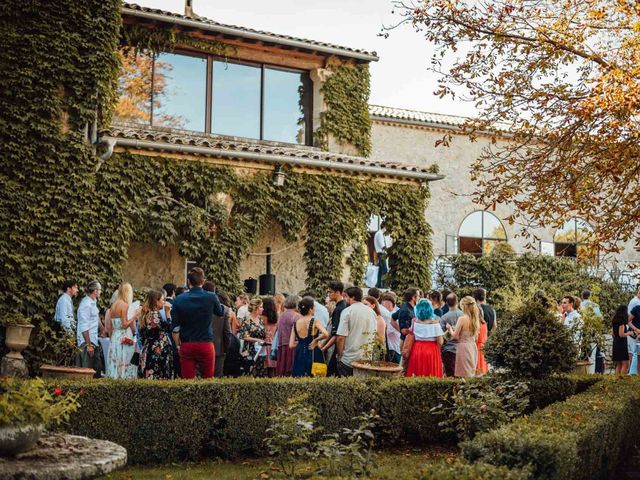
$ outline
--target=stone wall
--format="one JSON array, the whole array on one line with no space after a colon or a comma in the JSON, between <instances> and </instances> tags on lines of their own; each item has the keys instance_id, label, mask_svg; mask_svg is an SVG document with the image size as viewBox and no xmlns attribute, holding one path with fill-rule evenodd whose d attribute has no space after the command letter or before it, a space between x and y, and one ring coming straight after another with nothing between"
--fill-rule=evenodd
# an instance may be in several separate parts
<instances>
[{"instance_id":1,"label":"stone wall","mask_svg":"<svg viewBox=\"0 0 640 480\"><path fill-rule=\"evenodd\" d=\"M157 244L133 243L129 248L127 261L123 267L122 274L123 280L131 283L134 289L147 288L160 288L166 283L170 282L180 285L185 284L186 260L179 254L176 246L163 247Z\"/></svg>"},{"instance_id":2,"label":"stone wall","mask_svg":"<svg viewBox=\"0 0 640 480\"><path fill-rule=\"evenodd\" d=\"M271 247L272 254L271 261L272 272L276 277L276 292L297 293L305 288L305 282L306 276L304 254L304 241L300 240L293 243L287 243L282 236L281 227L276 224L271 224L250 250L249 254L241 266L241 279L253 278L258 279L260 275L266 273L266 248Z\"/></svg>"}]
</instances>

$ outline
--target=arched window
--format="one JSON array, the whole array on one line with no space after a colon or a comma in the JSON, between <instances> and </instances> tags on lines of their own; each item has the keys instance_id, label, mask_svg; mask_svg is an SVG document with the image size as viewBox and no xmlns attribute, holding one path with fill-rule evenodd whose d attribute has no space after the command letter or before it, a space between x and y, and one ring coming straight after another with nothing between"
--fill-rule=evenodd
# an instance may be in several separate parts
<instances>
[{"instance_id":1,"label":"arched window","mask_svg":"<svg viewBox=\"0 0 640 480\"><path fill-rule=\"evenodd\" d=\"M561 228L557 230L554 236L554 248L555 256L560 256L578 258L594 258L596 251L591 245L593 238L593 228L585 221L579 218L572 218L565 223Z\"/></svg>"},{"instance_id":2,"label":"arched window","mask_svg":"<svg viewBox=\"0 0 640 480\"><path fill-rule=\"evenodd\" d=\"M476 211L466 216L461 225L458 232L459 253L469 253L478 256L489 254L498 242L507 242L506 232L500 220L494 214L484 211Z\"/></svg>"}]
</instances>

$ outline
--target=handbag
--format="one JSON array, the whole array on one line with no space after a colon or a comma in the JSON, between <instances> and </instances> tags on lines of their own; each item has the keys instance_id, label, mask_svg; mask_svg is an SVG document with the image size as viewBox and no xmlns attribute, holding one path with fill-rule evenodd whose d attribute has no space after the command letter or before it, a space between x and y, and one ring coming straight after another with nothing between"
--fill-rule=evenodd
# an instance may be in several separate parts
<instances>
[{"instance_id":1,"label":"handbag","mask_svg":"<svg viewBox=\"0 0 640 480\"><path fill-rule=\"evenodd\" d=\"M139 366L140 360L140 353L136 352L134 352L129 363L134 366Z\"/></svg>"},{"instance_id":2,"label":"handbag","mask_svg":"<svg viewBox=\"0 0 640 480\"><path fill-rule=\"evenodd\" d=\"M312 352L312 356L311 375L313 377L326 377L328 368L327 367L326 360L323 352L321 350L322 356L322 361L315 361L315 354L317 349L319 348L315 348ZM312 330L312 335L315 339L316 330L315 321Z\"/></svg>"},{"instance_id":3,"label":"handbag","mask_svg":"<svg viewBox=\"0 0 640 480\"><path fill-rule=\"evenodd\" d=\"M312 353L312 360L311 373L312 377L326 377L328 368L324 356L324 352L322 352L322 361L315 361L315 353L317 349L314 349Z\"/></svg>"},{"instance_id":4,"label":"handbag","mask_svg":"<svg viewBox=\"0 0 640 480\"><path fill-rule=\"evenodd\" d=\"M408 359L411 355L412 350L415 342L415 336L413 332L413 324L412 322L411 330L406 336L402 346L401 354L404 360Z\"/></svg>"}]
</instances>

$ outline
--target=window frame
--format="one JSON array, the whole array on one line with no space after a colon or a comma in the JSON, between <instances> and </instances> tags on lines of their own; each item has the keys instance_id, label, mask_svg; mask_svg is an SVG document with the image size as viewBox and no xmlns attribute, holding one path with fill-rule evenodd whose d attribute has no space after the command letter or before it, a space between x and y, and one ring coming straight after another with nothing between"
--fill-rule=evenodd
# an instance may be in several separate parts
<instances>
[{"instance_id":1,"label":"window frame","mask_svg":"<svg viewBox=\"0 0 640 480\"><path fill-rule=\"evenodd\" d=\"M455 243L457 247L457 254L468 253L475 256L481 257L485 255L485 241L498 242L504 242L508 243L508 236L502 220L493 213L485 210L475 210L464 216L458 227ZM472 215L479 212L481 214L480 233L479 237L464 236L460 234L460 230L466 220ZM485 214L493 215L504 231L505 238L487 237L484 236L484 228L485 222L484 220ZM462 244L461 239L471 239L480 240L480 253L464 252L461 251L461 246Z\"/></svg>"},{"instance_id":2,"label":"window frame","mask_svg":"<svg viewBox=\"0 0 640 480\"><path fill-rule=\"evenodd\" d=\"M205 80L205 102L208 99L211 91L209 80L212 62L210 57L212 56L204 53L189 51L175 50L177 51L156 52L152 52L152 66L151 91L149 96L151 104L150 105L150 118L149 127L166 128L161 125L154 124L154 92L155 72L156 60L158 55L169 54L181 55L196 58L205 59L206 63ZM210 115L210 106L208 103L205 107L204 129L203 132L208 134L207 126L211 124L206 122ZM183 129L186 131L201 132L198 130Z\"/></svg>"},{"instance_id":3,"label":"window frame","mask_svg":"<svg viewBox=\"0 0 640 480\"><path fill-rule=\"evenodd\" d=\"M589 231L593 234L594 230L591 224L579 217L571 217L561 227L556 229L553 236L554 256L556 257L574 259L588 259L592 260L596 263L599 263L598 254L597 250L594 250L593 257L589 256L579 256L579 247L584 247L591 250L591 244L588 242L584 242L578 241L578 233L579 229L578 222L580 222L588 227ZM563 229L565 225L573 220L573 231L576 242L560 241L556 241L556 237L559 231ZM575 250L575 255L564 255L562 253L573 247Z\"/></svg>"},{"instance_id":4,"label":"window frame","mask_svg":"<svg viewBox=\"0 0 640 480\"><path fill-rule=\"evenodd\" d=\"M187 56L206 60L206 73L204 102L206 102L205 109L204 130L185 130L194 132L226 136L230 135L213 133L213 85L214 79L213 66L215 61L258 68L260 69L260 106L259 119L260 123L259 138L249 137L242 137L260 141L271 141L298 146L313 146L313 83L310 71L266 62L264 63L248 61L240 59L231 59L211 54L180 49L169 52L155 52L151 54L152 59L151 70L151 83L149 95L150 109L150 119L148 123L140 124L153 128L163 128L162 124L158 126L154 121L155 110L154 105L154 87L156 64L159 56L163 54L170 54ZM305 133L303 144L275 140L264 139L265 93L265 73L267 69L300 74L304 92L303 113Z\"/></svg>"}]
</instances>

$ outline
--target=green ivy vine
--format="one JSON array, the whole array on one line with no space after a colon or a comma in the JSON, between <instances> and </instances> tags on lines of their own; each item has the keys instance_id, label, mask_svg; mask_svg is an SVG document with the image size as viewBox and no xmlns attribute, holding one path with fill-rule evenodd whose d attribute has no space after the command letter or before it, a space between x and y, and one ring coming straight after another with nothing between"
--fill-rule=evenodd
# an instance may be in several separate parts
<instances>
[{"instance_id":1,"label":"green ivy vine","mask_svg":"<svg viewBox=\"0 0 640 480\"><path fill-rule=\"evenodd\" d=\"M329 65L330 75L320 89L327 107L320 115L320 126L314 133L316 145L328 151L329 146L329 136L332 135L340 143L353 145L361 156L369 157L371 150L371 122L368 107L370 91L370 76L368 64L357 64L350 63L339 65Z\"/></svg>"},{"instance_id":2,"label":"green ivy vine","mask_svg":"<svg viewBox=\"0 0 640 480\"><path fill-rule=\"evenodd\" d=\"M212 40L206 40L193 37L176 29L158 26L151 28L147 26L135 24L123 24L121 32L121 46L129 48L134 48L138 51L149 51L157 53L162 52L173 52L177 45L182 45L191 47L201 52L225 57L236 48L223 42Z\"/></svg>"},{"instance_id":3,"label":"green ivy vine","mask_svg":"<svg viewBox=\"0 0 640 480\"><path fill-rule=\"evenodd\" d=\"M223 54L227 48L215 42L205 45L178 32L121 27L120 0L89 0L48 3L37 0L24 0L18 8L6 2L0 5L0 26L6 43L0 51L3 86L0 90L0 192L0 315L20 313L39 325L37 338L47 338L59 285L66 278L74 278L82 285L91 278L99 279L108 293L121 281L121 273L131 242L152 242L176 245L183 256L197 260L220 287L235 292L240 288L240 266L253 244L274 221L281 226L285 240L292 242L303 238L308 287L322 293L328 281L342 276L344 251L353 247L349 260L353 279L361 279L365 269L364 228L371 213L385 217L384 226L395 242L389 250L390 286L398 291L411 285L427 288L430 280L429 267L431 259L430 229L423 215L428 199L428 190L415 184L389 185L370 178L306 174L288 171L284 187L273 187L270 174L239 175L232 169L201 162L118 154L101 164L86 137L87 126L98 120L98 128L108 126L116 99L119 65L118 48L125 44L157 51L170 50L177 44L188 43L207 52ZM339 66L324 89L330 107L320 128L320 138L331 132L341 141L353 143L364 155L370 152L370 126L366 104L368 96L368 71L366 66ZM224 193L234 201L230 213L218 197ZM342 101L339 92L349 92L352 98Z\"/></svg>"}]
</instances>

